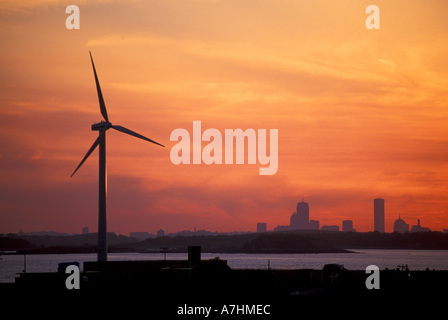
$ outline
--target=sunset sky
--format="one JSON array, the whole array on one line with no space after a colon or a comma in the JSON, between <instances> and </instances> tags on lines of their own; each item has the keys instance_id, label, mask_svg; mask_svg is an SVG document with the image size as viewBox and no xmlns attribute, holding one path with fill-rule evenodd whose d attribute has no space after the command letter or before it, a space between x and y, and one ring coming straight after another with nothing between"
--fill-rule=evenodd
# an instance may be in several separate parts
<instances>
[{"instance_id":1,"label":"sunset sky","mask_svg":"<svg viewBox=\"0 0 448 320\"><path fill-rule=\"evenodd\" d=\"M305 1L301 0L119 0L85 1L32 0L0 1L0 233L51 230L79 234L84 226L96 233L98 214L98 151L94 152L74 177L69 177L97 137L90 125L102 121L89 54L92 52L110 120L164 144L163 148L112 130L107 131L108 206L108 230L122 234L138 231L154 233L161 228L169 233L196 228L214 231L256 231L256 222L266 222L269 230L287 223L302 195L309 204L311 219L320 221L320 225L341 225L342 220L350 219L358 231L373 231L373 198L385 198L387 232L392 232L393 223L399 216L412 226L420 219L422 225L438 231L448 228L448 3L444 0ZM170 161L171 132L180 127L192 132L192 123L202 121L202 129L278 129L278 170L275 175L259 176L259 163L253 165L175 165ZM380 8L380 30L367 30L365 8L372 3ZM76 4L80 10L80 30L66 29L66 6Z\"/></svg>"}]
</instances>

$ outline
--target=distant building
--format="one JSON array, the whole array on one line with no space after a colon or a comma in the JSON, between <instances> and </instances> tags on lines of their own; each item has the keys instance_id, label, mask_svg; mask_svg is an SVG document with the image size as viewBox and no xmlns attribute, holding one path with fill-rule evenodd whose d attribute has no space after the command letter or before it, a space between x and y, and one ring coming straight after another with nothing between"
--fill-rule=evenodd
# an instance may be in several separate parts
<instances>
[{"instance_id":1,"label":"distant building","mask_svg":"<svg viewBox=\"0 0 448 320\"><path fill-rule=\"evenodd\" d=\"M339 231L339 226L335 225L331 225L327 226L323 226L322 225L321 230L328 231Z\"/></svg>"},{"instance_id":2,"label":"distant building","mask_svg":"<svg viewBox=\"0 0 448 320\"><path fill-rule=\"evenodd\" d=\"M299 218L299 223L306 227L309 222L309 207L308 203L303 201L303 198L302 201L298 203L296 208L296 212Z\"/></svg>"},{"instance_id":3,"label":"distant building","mask_svg":"<svg viewBox=\"0 0 448 320\"><path fill-rule=\"evenodd\" d=\"M257 223L257 232L267 232L267 224L265 223Z\"/></svg>"},{"instance_id":4,"label":"distant building","mask_svg":"<svg viewBox=\"0 0 448 320\"><path fill-rule=\"evenodd\" d=\"M385 203L384 199L380 198L376 198L378 199L374 199L374 231L376 231L384 233L385 231Z\"/></svg>"},{"instance_id":5,"label":"distant building","mask_svg":"<svg viewBox=\"0 0 448 320\"><path fill-rule=\"evenodd\" d=\"M157 237L161 237L165 236L165 234L164 230L161 229L157 231Z\"/></svg>"},{"instance_id":6,"label":"distant building","mask_svg":"<svg viewBox=\"0 0 448 320\"><path fill-rule=\"evenodd\" d=\"M273 231L286 231L291 230L291 227L289 226L281 225L277 225L279 226L275 227Z\"/></svg>"},{"instance_id":7,"label":"distant building","mask_svg":"<svg viewBox=\"0 0 448 320\"><path fill-rule=\"evenodd\" d=\"M448 229L443 229L443 233L448 233Z\"/></svg>"},{"instance_id":8,"label":"distant building","mask_svg":"<svg viewBox=\"0 0 448 320\"><path fill-rule=\"evenodd\" d=\"M319 221L314 220L310 220L309 223L309 229L312 230L319 230Z\"/></svg>"},{"instance_id":9,"label":"distant building","mask_svg":"<svg viewBox=\"0 0 448 320\"><path fill-rule=\"evenodd\" d=\"M349 232L356 232L356 231L353 227L353 221L351 220L345 220L343 221L342 222L342 231Z\"/></svg>"},{"instance_id":10,"label":"distant building","mask_svg":"<svg viewBox=\"0 0 448 320\"><path fill-rule=\"evenodd\" d=\"M406 224L404 220L403 221L399 215L399 217L396 221L395 219L393 230L395 232L402 233L409 232L409 224Z\"/></svg>"},{"instance_id":11,"label":"distant building","mask_svg":"<svg viewBox=\"0 0 448 320\"><path fill-rule=\"evenodd\" d=\"M318 230L319 228L319 221L311 220L310 222L309 217L309 207L308 203L303 201L303 198L302 201L297 204L296 212L292 213L291 217L290 218L290 229L293 230Z\"/></svg>"},{"instance_id":12,"label":"distant building","mask_svg":"<svg viewBox=\"0 0 448 320\"><path fill-rule=\"evenodd\" d=\"M82 230L82 234L84 235L89 233L89 231L88 227L83 227Z\"/></svg>"},{"instance_id":13,"label":"distant building","mask_svg":"<svg viewBox=\"0 0 448 320\"><path fill-rule=\"evenodd\" d=\"M299 217L297 213L295 212L294 211L291 215L290 220L290 225L291 229L304 229L302 228L301 227L301 222Z\"/></svg>"},{"instance_id":14,"label":"distant building","mask_svg":"<svg viewBox=\"0 0 448 320\"><path fill-rule=\"evenodd\" d=\"M413 225L410 231L411 232L427 232L431 231L430 229L426 227L422 227L420 224L420 219L418 219L418 223L417 225Z\"/></svg>"},{"instance_id":15,"label":"distant building","mask_svg":"<svg viewBox=\"0 0 448 320\"><path fill-rule=\"evenodd\" d=\"M319 221L315 220L309 220L310 215L309 214L309 206L307 202L304 202L302 197L302 201L297 203L296 212L291 213L290 220L290 225L288 226L280 225L273 229L273 231L278 231L299 230L319 230Z\"/></svg>"}]
</instances>

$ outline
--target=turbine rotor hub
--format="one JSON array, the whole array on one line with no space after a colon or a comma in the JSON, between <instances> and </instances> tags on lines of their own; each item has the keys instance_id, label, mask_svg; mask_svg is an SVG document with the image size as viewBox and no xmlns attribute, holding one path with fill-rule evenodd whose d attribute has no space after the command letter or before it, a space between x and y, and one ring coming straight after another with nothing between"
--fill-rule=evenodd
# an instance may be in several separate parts
<instances>
[{"instance_id":1,"label":"turbine rotor hub","mask_svg":"<svg viewBox=\"0 0 448 320\"><path fill-rule=\"evenodd\" d=\"M109 128L113 125L109 122L102 121L98 123L92 125L92 131L100 131L104 130L104 131L109 129Z\"/></svg>"}]
</instances>

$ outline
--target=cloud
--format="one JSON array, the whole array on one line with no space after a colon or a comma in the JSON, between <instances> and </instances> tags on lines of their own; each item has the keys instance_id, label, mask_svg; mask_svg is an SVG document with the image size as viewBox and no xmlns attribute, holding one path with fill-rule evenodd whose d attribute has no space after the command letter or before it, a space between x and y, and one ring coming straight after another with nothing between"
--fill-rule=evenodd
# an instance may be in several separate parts
<instances>
[{"instance_id":1,"label":"cloud","mask_svg":"<svg viewBox=\"0 0 448 320\"><path fill-rule=\"evenodd\" d=\"M57 231L77 231L87 221L97 221L97 153L93 154L73 180L68 178L96 137L89 126L101 119L88 51L92 50L111 120L167 145L161 150L115 131L108 135L108 163L111 224L115 231L167 227L173 231L183 225L203 223L209 229L251 229L261 218L272 226L285 223L303 192L321 223L351 217L357 230L370 230L371 198L378 193L387 197L392 212L408 212L410 217L416 217L429 208L428 218L443 223L446 171L447 102L446 31L441 1L435 7L422 3L409 8L401 1L382 4L382 29L371 33L364 27L365 7L358 3L269 1L126 1L78 2L81 8L81 30L70 32L64 24L66 2L48 1L1 2L2 47L0 130L0 172L4 194L0 201L1 226L15 232L23 222L36 228L58 222L66 228ZM258 177L258 166L205 165L175 166L169 161L170 134L176 127L191 130L192 120L202 120L204 128L274 128L279 130L279 172L273 177ZM432 205L414 199L417 195L431 199ZM67 210L69 225L59 213ZM405 203L413 197L415 206Z\"/></svg>"}]
</instances>

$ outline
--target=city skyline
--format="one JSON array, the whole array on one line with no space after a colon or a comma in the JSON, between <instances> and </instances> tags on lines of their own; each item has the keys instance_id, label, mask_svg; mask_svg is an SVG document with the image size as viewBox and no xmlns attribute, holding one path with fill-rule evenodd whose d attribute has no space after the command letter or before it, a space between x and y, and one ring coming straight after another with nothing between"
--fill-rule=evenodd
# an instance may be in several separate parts
<instances>
[{"instance_id":1,"label":"city skyline","mask_svg":"<svg viewBox=\"0 0 448 320\"><path fill-rule=\"evenodd\" d=\"M185 1L79 2L80 30L68 30L65 25L67 4L53 0L25 0L18 3L0 2L0 35L3 47L0 53L0 233L47 230L73 233L85 226L97 231L98 201L98 153L94 151L73 180L69 176L96 135L90 131L90 125L101 120L89 52L94 56L108 112L135 131L143 133L166 146L162 153L112 131L108 140L108 212L107 229L123 235L143 229L155 234L160 228L173 232L195 228L224 232L256 229L256 222L265 222L269 228L290 223L290 215L303 195L311 205L311 218L323 225L341 225L341 221L352 220L357 232L371 231L373 222L372 198L386 198L385 232L392 232L394 221L400 216L412 226L419 220L423 226L440 231L448 227L447 173L448 69L448 29L444 13L448 11L448 2L432 0L410 6L405 0L377 3L381 13L381 30L367 30L365 5L352 1L343 4L329 0L305 1ZM259 176L259 165L239 164L172 164L169 152L176 143L169 138L175 128L191 128L193 121L201 121L202 130L215 129L222 133L227 129L278 130L278 169L274 175Z\"/></svg>"},{"instance_id":2,"label":"city skyline","mask_svg":"<svg viewBox=\"0 0 448 320\"><path fill-rule=\"evenodd\" d=\"M288 230L319 230L346 231L357 232L352 219L341 220L335 224L320 224L319 220L310 219L309 207L309 203L304 201L303 195L301 201L297 202L296 211L291 214L289 219L290 225L279 225L270 229L266 222L257 222L255 230L249 229L245 230L237 229L225 231L200 229L200 231L219 233L252 232L287 231ZM417 225L412 225L412 230L398 214L398 219L391 217L387 219L393 221L391 226L386 228L385 219L386 221L385 210L385 200L381 198L375 198L373 208L373 218L371 230L364 230L360 232L367 232L376 231L384 233L395 232L408 232L433 231L446 232L447 228L443 226L436 230L432 230L427 227L421 227L420 223L420 219L417 219ZM164 229L159 226L154 234L147 231L141 231L132 230L127 234L139 233L160 236L161 232L166 233L168 229ZM194 226L193 231L189 229L181 228L171 233L173 234L188 232L192 232L196 233L196 226ZM34 230L28 233L51 232L60 233L55 230ZM83 225L81 234L88 233L89 227ZM20 228L18 234L27 233ZM64 232L60 232L62 234L69 234ZM337 226L338 230L333 229ZM117 233L112 230L111 233ZM378 214L383 216L377 217ZM14 234L15 232L8 232ZM73 234L77 234L75 231Z\"/></svg>"},{"instance_id":3,"label":"city skyline","mask_svg":"<svg viewBox=\"0 0 448 320\"><path fill-rule=\"evenodd\" d=\"M253 232L261 233L265 232L288 231L324 230L329 231L358 232L354 227L353 220L344 220L340 221L341 225L337 224L333 225L324 224L320 227L320 221L310 219L310 207L308 203L304 201L303 195L301 201L297 203L296 210L290 215L290 225L282 225L269 229L267 223L263 222L257 222L256 226L256 230L236 230L225 232L221 232L217 230L212 231L203 229L197 231L196 225L193 230L185 229L175 232L169 232L163 229L158 229L156 233L151 233L142 230L138 231L130 231L129 236L141 239L166 236L164 235L192 235L225 234ZM373 214L374 216L372 227L368 232L377 232L386 233L384 224L385 216L385 200L381 198L374 198ZM393 223L393 229L391 232L405 233L410 232L423 232L434 231L429 228L421 226L419 218L416 225L412 225L412 229L400 216ZM31 234L38 235L70 235L67 233L61 233L53 231L24 232L21 228L17 235ZM89 228L84 226L82 229L82 234L89 234ZM442 230L433 230L445 233L448 232L447 227ZM109 232L115 233L113 230Z\"/></svg>"},{"instance_id":4,"label":"city skyline","mask_svg":"<svg viewBox=\"0 0 448 320\"><path fill-rule=\"evenodd\" d=\"M149 238L178 235L182 235L186 236L197 235L228 234L235 234L260 232L293 231L316 230L314 231L324 230L331 231L354 232L358 232L354 227L353 220L342 220L339 225L323 225L319 228L305 229L301 229L289 228L292 226L283 226L279 225L270 230L265 222L257 222L256 230L236 230L224 232L221 232L217 230L209 230L193 228L193 230L185 229L173 232L169 232L164 229L159 229L154 234L147 231L130 231L129 236L142 240ZM421 226L419 218L417 221L417 225L412 225L412 229L400 216L393 222L393 230L388 233L395 232L401 233L414 232L424 232L433 231L447 233L448 231L447 227L442 230L431 230L430 228ZM53 231L53 230L25 232L21 229L17 233L13 232L11 234L24 235L41 235L64 236L80 234L84 235L89 233L89 227L82 227L81 232L68 233ZM112 230L107 232L118 234ZM373 232L376 230L370 230L369 232ZM91 233L97 233L95 231Z\"/></svg>"}]
</instances>

